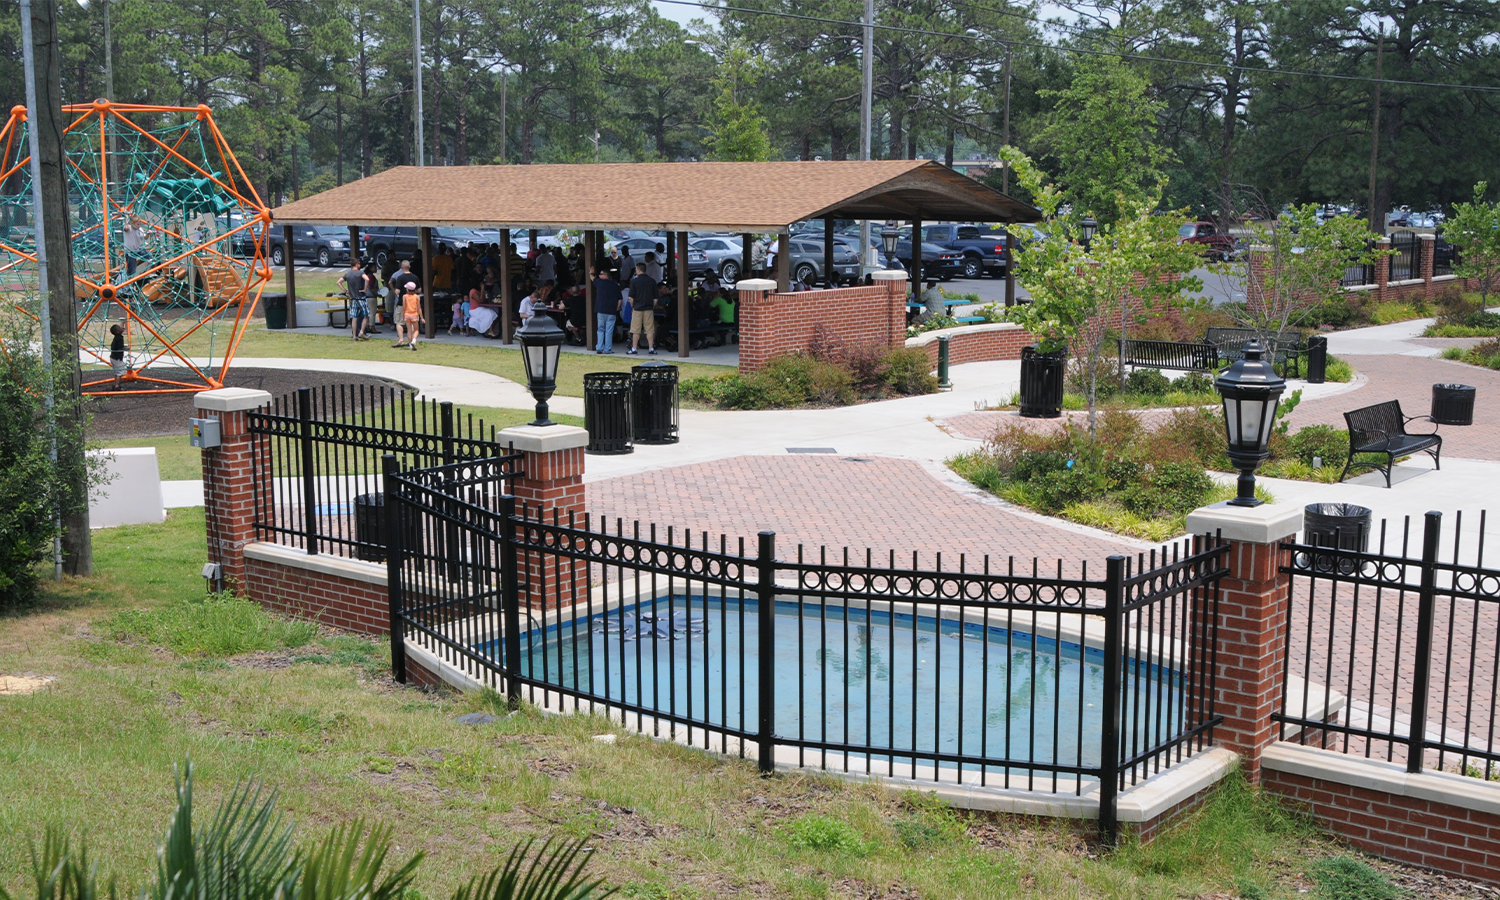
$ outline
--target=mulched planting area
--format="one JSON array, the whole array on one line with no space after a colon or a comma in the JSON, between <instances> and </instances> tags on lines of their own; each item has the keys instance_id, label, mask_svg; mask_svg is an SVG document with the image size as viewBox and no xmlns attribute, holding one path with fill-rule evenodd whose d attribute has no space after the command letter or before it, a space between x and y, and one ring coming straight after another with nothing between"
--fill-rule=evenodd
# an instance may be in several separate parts
<instances>
[{"instance_id":1,"label":"mulched planting area","mask_svg":"<svg viewBox=\"0 0 1500 900\"><path fill-rule=\"evenodd\" d=\"M187 433L189 419L195 415L194 393L154 394L126 389L110 396L86 398L92 417L89 436L91 440L179 435ZM334 372L247 368L231 370L224 386L265 390L277 397L307 386L316 389L333 385L350 385L372 387L403 387L393 382L368 376ZM188 379L189 373L157 372L158 377Z\"/></svg>"}]
</instances>

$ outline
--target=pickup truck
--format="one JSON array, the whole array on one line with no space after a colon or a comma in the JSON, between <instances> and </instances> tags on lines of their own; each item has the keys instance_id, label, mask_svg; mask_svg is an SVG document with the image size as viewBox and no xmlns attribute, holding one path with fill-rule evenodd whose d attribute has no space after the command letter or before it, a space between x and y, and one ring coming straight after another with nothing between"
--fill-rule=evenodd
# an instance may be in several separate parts
<instances>
[{"instance_id":1,"label":"pickup truck","mask_svg":"<svg viewBox=\"0 0 1500 900\"><path fill-rule=\"evenodd\" d=\"M1231 234L1220 233L1213 223L1205 221L1184 223L1179 230L1178 242L1205 246L1205 254L1210 258L1224 261L1231 258L1236 248L1235 238Z\"/></svg>"},{"instance_id":2,"label":"pickup truck","mask_svg":"<svg viewBox=\"0 0 1500 900\"><path fill-rule=\"evenodd\" d=\"M1004 276L1008 260L1005 247L1005 231L998 226L965 224L932 224L923 226L923 240L961 253L962 275L966 278L979 278L988 273L997 277ZM910 239L909 229L903 229L903 239Z\"/></svg>"}]
</instances>

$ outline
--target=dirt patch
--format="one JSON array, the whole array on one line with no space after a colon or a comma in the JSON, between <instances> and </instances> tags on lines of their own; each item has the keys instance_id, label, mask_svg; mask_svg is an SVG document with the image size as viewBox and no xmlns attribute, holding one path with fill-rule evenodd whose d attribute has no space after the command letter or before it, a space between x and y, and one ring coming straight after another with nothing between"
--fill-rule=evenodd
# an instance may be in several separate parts
<instances>
[{"instance_id":1,"label":"dirt patch","mask_svg":"<svg viewBox=\"0 0 1500 900\"><path fill-rule=\"evenodd\" d=\"M186 435L187 420L194 415L193 393L167 394L149 394L144 392L144 383L135 383L143 388L134 391L127 387L109 396L88 398L87 403L92 419L89 436L91 440ZM370 376L318 371L245 368L231 370L224 386L265 390L277 398L306 386L318 391L335 386L353 385L350 413L366 408L371 389L378 387L403 387L395 382ZM191 372L157 372L162 377L190 380Z\"/></svg>"},{"instance_id":2,"label":"dirt patch","mask_svg":"<svg viewBox=\"0 0 1500 900\"><path fill-rule=\"evenodd\" d=\"M16 676L0 675L0 696L10 696L29 695L45 688L56 680L54 677L26 673Z\"/></svg>"}]
</instances>

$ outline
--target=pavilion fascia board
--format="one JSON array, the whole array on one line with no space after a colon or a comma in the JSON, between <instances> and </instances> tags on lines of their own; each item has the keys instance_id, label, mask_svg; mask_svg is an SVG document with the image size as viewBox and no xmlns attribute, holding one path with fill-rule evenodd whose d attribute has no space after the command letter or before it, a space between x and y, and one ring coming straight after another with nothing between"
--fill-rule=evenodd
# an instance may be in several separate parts
<instances>
[{"instance_id":1,"label":"pavilion fascia board","mask_svg":"<svg viewBox=\"0 0 1500 900\"><path fill-rule=\"evenodd\" d=\"M357 221L311 217L301 217L283 222L279 219L274 225L301 224L339 227L343 226L461 228L489 227L515 230L524 228L588 230L630 229L648 231L682 232L775 233L789 233L790 225L761 224L753 225L721 223L604 222L548 221L525 220L512 222L468 219L462 220L420 220L407 215L394 220L363 216Z\"/></svg>"}]
</instances>

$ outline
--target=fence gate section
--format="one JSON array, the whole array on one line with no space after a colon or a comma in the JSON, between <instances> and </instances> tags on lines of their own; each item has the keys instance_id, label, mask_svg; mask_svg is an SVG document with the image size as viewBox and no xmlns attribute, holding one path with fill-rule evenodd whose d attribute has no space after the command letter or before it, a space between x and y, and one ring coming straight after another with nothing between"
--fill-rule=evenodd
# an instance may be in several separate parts
<instances>
[{"instance_id":1,"label":"fence gate section","mask_svg":"<svg viewBox=\"0 0 1500 900\"><path fill-rule=\"evenodd\" d=\"M1063 562L928 557L777 546L775 533L762 532L754 540L617 521L545 516L504 494L505 466L485 459L409 471L388 457L385 477L393 669L405 680L406 637L481 684L550 710L595 712L642 733L756 761L764 772L779 764L921 782L1013 788L1099 797L1101 830L1113 839L1118 792L1206 746L1214 726L1214 626L1227 546L1202 538L1132 558L1116 556L1074 578L1062 577Z\"/></svg>"}]
</instances>

